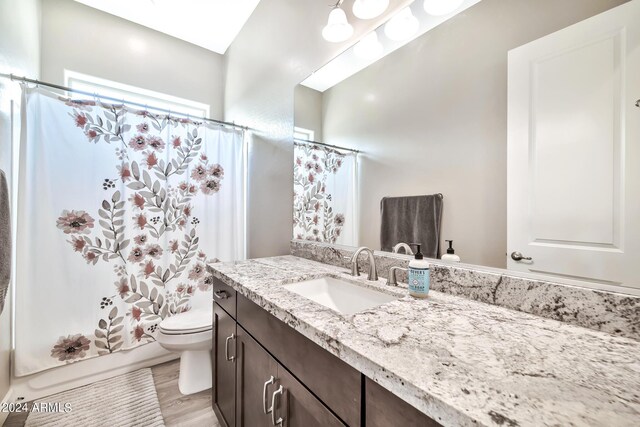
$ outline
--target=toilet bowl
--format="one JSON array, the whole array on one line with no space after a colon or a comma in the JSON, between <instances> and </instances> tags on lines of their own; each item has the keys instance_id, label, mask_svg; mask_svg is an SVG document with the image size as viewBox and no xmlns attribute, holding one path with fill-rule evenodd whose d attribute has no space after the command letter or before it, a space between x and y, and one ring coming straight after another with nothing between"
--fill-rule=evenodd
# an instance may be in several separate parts
<instances>
[{"instance_id":1,"label":"toilet bowl","mask_svg":"<svg viewBox=\"0 0 640 427\"><path fill-rule=\"evenodd\" d=\"M180 368L178 385L181 393L185 395L194 393L211 388L212 384L212 362L211 358L212 338L212 309L193 309L167 318L160 323L157 341L163 348L173 352L180 352Z\"/></svg>"}]
</instances>

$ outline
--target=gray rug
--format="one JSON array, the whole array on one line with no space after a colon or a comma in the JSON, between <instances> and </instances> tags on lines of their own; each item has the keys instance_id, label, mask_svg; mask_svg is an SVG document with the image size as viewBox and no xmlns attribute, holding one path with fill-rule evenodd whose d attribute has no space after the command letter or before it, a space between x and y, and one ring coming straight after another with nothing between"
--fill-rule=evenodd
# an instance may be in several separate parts
<instances>
[{"instance_id":1,"label":"gray rug","mask_svg":"<svg viewBox=\"0 0 640 427\"><path fill-rule=\"evenodd\" d=\"M42 402L48 404L53 410L57 409L63 412L31 412L24 426L29 427L45 426L50 427L61 426L116 427L165 427L155 387L151 369L142 369L133 372L53 395L35 402L39 407ZM71 408L65 413L65 404ZM55 408L55 402L59 402L59 407Z\"/></svg>"}]
</instances>

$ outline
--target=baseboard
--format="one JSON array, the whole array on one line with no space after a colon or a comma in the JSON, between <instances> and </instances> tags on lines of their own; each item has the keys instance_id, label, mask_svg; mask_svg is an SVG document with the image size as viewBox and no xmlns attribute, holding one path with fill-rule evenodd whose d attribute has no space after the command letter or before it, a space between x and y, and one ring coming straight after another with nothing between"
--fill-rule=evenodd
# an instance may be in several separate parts
<instances>
[{"instance_id":1,"label":"baseboard","mask_svg":"<svg viewBox=\"0 0 640 427\"><path fill-rule=\"evenodd\" d=\"M13 389L10 387L6 394L2 399L0 402L10 402L12 398L12 395ZM0 411L0 426L2 426L8 417L9 413L6 411Z\"/></svg>"}]
</instances>

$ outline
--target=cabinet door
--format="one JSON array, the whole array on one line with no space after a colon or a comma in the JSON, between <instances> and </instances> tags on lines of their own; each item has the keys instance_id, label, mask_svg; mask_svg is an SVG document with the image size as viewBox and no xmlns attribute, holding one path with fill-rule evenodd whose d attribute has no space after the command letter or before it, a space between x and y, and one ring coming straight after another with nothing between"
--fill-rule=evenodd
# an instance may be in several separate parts
<instances>
[{"instance_id":1,"label":"cabinet door","mask_svg":"<svg viewBox=\"0 0 640 427\"><path fill-rule=\"evenodd\" d=\"M213 303L213 347L212 352L213 370L213 408L220 423L225 427L235 427L236 381L236 321L217 304Z\"/></svg>"},{"instance_id":2,"label":"cabinet door","mask_svg":"<svg viewBox=\"0 0 640 427\"><path fill-rule=\"evenodd\" d=\"M284 427L321 427L346 426L329 409L299 382L282 366L278 364L278 373L279 383L270 400L274 402L273 414L276 421L276 425ZM281 394L279 387L282 386ZM277 422L281 419L280 423Z\"/></svg>"},{"instance_id":3,"label":"cabinet door","mask_svg":"<svg viewBox=\"0 0 640 427\"><path fill-rule=\"evenodd\" d=\"M240 326L237 328L238 336L237 403L237 411L236 418L238 427L263 427L271 426L271 416L268 410L271 404L271 397L277 386L277 362L254 340Z\"/></svg>"},{"instance_id":4,"label":"cabinet door","mask_svg":"<svg viewBox=\"0 0 640 427\"><path fill-rule=\"evenodd\" d=\"M263 309L242 295L237 295L237 323L252 335L279 363L283 365L315 395L329 407L341 419L350 426L359 427L361 423L361 374L353 368Z\"/></svg>"},{"instance_id":5,"label":"cabinet door","mask_svg":"<svg viewBox=\"0 0 640 427\"><path fill-rule=\"evenodd\" d=\"M421 427L442 427L439 423L424 414L417 409L393 394L375 382L367 378L365 383L366 427L412 426Z\"/></svg>"}]
</instances>

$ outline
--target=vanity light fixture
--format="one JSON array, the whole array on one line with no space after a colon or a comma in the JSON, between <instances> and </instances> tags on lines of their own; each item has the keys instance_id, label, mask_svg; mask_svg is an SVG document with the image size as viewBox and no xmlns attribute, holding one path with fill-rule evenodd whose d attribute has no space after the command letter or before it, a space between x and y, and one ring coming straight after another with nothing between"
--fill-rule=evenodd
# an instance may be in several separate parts
<instances>
[{"instance_id":1,"label":"vanity light fixture","mask_svg":"<svg viewBox=\"0 0 640 427\"><path fill-rule=\"evenodd\" d=\"M339 0L333 7L329 15L328 21L327 25L323 28L322 33L323 38L327 41L337 43L345 41L351 37L354 31L352 26L348 23L346 15L344 11L340 7L343 1L344 0Z\"/></svg>"},{"instance_id":2,"label":"vanity light fixture","mask_svg":"<svg viewBox=\"0 0 640 427\"><path fill-rule=\"evenodd\" d=\"M385 35L390 39L394 41L401 41L409 38L418 30L419 24L418 19L413 15L409 5L394 16L385 24L384 29Z\"/></svg>"},{"instance_id":3,"label":"vanity light fixture","mask_svg":"<svg viewBox=\"0 0 640 427\"><path fill-rule=\"evenodd\" d=\"M429 14L433 16L439 16L446 15L451 13L460 7L464 0L425 0L423 6L424 10Z\"/></svg>"},{"instance_id":4,"label":"vanity light fixture","mask_svg":"<svg viewBox=\"0 0 640 427\"><path fill-rule=\"evenodd\" d=\"M358 57L362 59L369 60L374 59L382 55L384 48L378 39L377 33L373 31L360 40L354 47L354 52Z\"/></svg>"},{"instance_id":5,"label":"vanity light fixture","mask_svg":"<svg viewBox=\"0 0 640 427\"><path fill-rule=\"evenodd\" d=\"M389 0L355 0L353 6L353 13L357 18L364 19L371 19L380 16L387 8L389 4Z\"/></svg>"}]
</instances>

